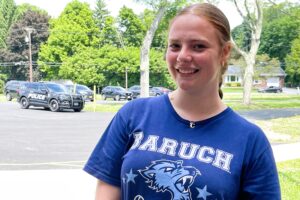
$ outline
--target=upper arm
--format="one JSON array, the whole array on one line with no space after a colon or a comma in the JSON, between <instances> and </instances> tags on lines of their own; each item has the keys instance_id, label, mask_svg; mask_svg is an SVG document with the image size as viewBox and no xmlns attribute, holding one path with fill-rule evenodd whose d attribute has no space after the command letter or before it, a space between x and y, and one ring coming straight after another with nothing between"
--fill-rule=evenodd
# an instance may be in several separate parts
<instances>
[{"instance_id":1,"label":"upper arm","mask_svg":"<svg viewBox=\"0 0 300 200\"><path fill-rule=\"evenodd\" d=\"M254 200L254 199L265 200L270 200L268 199L276 200L280 200L281 198L279 182L276 166L272 152L271 148L269 148L263 153L252 163L247 167L245 174L242 181L242 188L241 199Z\"/></svg>"},{"instance_id":2,"label":"upper arm","mask_svg":"<svg viewBox=\"0 0 300 200\"><path fill-rule=\"evenodd\" d=\"M100 180L98 180L96 190L96 200L120 200L121 198L121 193L120 188L109 184L104 182Z\"/></svg>"}]
</instances>

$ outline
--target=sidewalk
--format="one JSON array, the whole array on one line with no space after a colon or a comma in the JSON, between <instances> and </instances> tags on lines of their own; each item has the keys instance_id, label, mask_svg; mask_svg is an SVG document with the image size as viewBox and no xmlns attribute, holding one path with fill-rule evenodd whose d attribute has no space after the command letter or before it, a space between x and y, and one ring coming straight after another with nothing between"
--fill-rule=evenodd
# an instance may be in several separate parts
<instances>
[{"instance_id":1,"label":"sidewalk","mask_svg":"<svg viewBox=\"0 0 300 200\"><path fill-rule=\"evenodd\" d=\"M37 170L15 171L0 171L0 200L19 200L21 199L26 200L93 200L95 191L96 179L79 169L74 170ZM294 143L292 144L288 144L272 145L276 162L300 158L300 143Z\"/></svg>"}]
</instances>

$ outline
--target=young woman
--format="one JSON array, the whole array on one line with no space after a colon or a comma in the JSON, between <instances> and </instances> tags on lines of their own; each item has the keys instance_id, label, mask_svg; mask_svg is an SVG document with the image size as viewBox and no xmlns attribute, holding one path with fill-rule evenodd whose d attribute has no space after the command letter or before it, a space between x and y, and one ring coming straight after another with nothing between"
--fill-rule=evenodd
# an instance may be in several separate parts
<instances>
[{"instance_id":1,"label":"young woman","mask_svg":"<svg viewBox=\"0 0 300 200\"><path fill-rule=\"evenodd\" d=\"M209 4L195 4L182 10L170 23L166 59L169 71L178 87L174 92L160 97L139 99L127 103L116 115L106 130L87 163L84 170L99 179L96 195L97 200L115 199L142 200L183 200L200 199L209 200L224 199L229 200L244 199L275 200L280 199L280 191L277 172L270 144L261 129L241 117L223 103L220 87L222 83L222 76L226 70L231 48L230 39L230 29L228 21L222 12L214 6Z\"/></svg>"}]
</instances>

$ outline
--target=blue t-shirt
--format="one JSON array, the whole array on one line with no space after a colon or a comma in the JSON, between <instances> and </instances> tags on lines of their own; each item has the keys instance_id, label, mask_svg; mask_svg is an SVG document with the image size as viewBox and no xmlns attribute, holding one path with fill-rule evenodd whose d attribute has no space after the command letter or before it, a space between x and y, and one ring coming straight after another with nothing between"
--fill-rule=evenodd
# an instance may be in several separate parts
<instances>
[{"instance_id":1,"label":"blue t-shirt","mask_svg":"<svg viewBox=\"0 0 300 200\"><path fill-rule=\"evenodd\" d=\"M228 108L219 114L203 121L191 122L180 117L173 108L167 95L153 98L143 98L132 101L123 106L110 123L96 147L84 168L85 171L103 181L113 185L121 187L122 199L131 200L194 200L198 199L205 200L231 200L242 199L275 200L280 199L280 190L277 172L271 147L263 132L258 127L236 114L232 109Z\"/></svg>"}]
</instances>

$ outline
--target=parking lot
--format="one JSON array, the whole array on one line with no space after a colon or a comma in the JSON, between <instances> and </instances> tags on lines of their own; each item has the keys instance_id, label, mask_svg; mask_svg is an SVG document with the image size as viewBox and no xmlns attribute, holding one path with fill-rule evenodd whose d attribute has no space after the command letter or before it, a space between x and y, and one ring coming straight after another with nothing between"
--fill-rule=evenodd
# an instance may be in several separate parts
<instances>
[{"instance_id":1,"label":"parking lot","mask_svg":"<svg viewBox=\"0 0 300 200\"><path fill-rule=\"evenodd\" d=\"M77 113L72 111L56 112L47 111L41 108L20 109L19 104L15 102L0 102L0 150L1 154L0 159L0 170L40 169L78 169L82 167L105 128L114 115L113 113L105 113L83 112Z\"/></svg>"}]
</instances>

